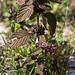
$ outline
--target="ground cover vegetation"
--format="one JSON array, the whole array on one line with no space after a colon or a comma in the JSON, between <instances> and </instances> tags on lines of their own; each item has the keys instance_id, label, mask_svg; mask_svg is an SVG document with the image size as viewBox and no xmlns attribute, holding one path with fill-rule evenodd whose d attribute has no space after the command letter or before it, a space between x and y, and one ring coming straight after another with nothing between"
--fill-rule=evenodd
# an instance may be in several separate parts
<instances>
[{"instance_id":1,"label":"ground cover vegetation","mask_svg":"<svg viewBox=\"0 0 75 75\"><path fill-rule=\"evenodd\" d=\"M74 35L75 29L75 21L74 23L75 17L75 12L74 7L75 9L74 3L75 1L73 0L72 1L68 0L5 0L5 1L1 1L1 4L0 8L1 12L0 11L1 15L0 21L5 23L10 29L9 32L5 33L0 33L1 34L5 34L7 37L7 42L3 39L5 43L5 45L1 46L0 49L1 50L0 57L1 57L0 60L1 61L0 66L0 72L1 74L5 74L7 73L10 75L70 75L66 72L68 68L67 62L68 64L68 60L72 53L75 48L75 44L74 40L75 34ZM65 27L69 28L71 28L66 31ZM3 5L2 3L3 2Z\"/></svg>"}]
</instances>

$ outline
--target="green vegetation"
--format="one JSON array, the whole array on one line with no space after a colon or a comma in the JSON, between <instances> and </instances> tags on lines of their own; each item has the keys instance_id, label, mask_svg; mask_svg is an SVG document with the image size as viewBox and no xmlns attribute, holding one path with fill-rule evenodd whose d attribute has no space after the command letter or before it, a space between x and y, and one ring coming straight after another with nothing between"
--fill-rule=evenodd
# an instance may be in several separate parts
<instances>
[{"instance_id":1,"label":"green vegetation","mask_svg":"<svg viewBox=\"0 0 75 75\"><path fill-rule=\"evenodd\" d=\"M75 9L74 3L75 1L73 0L72 1L68 0L62 0L62 3L61 0L27 0L29 1L23 0L21 2L19 2L20 0L3 0L1 1L0 2L0 22L2 22L6 25L5 27L10 29L7 33L5 32L0 33L1 36L5 44L4 46L0 46L0 71L1 75L6 75L6 73L10 75L68 75L70 74L66 73L68 66L67 64L70 56L71 56L73 51L75 47L75 26L75 12L74 7ZM2 34L6 35L7 43L5 40ZM24 3L25 1L26 1L26 3Z\"/></svg>"}]
</instances>

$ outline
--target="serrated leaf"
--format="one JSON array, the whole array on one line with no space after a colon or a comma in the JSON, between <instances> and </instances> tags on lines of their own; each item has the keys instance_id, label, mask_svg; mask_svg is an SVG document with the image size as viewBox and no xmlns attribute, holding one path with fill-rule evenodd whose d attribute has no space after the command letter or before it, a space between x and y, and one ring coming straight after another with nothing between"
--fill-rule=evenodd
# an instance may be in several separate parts
<instances>
[{"instance_id":1,"label":"serrated leaf","mask_svg":"<svg viewBox=\"0 0 75 75\"><path fill-rule=\"evenodd\" d=\"M32 5L33 4L33 0L27 0L25 4L28 5Z\"/></svg>"},{"instance_id":2,"label":"serrated leaf","mask_svg":"<svg viewBox=\"0 0 75 75\"><path fill-rule=\"evenodd\" d=\"M16 0L16 4L21 5L22 5L27 1L25 0Z\"/></svg>"},{"instance_id":3,"label":"serrated leaf","mask_svg":"<svg viewBox=\"0 0 75 75\"><path fill-rule=\"evenodd\" d=\"M47 19L49 26L50 35L53 36L54 32L55 34L56 24L56 20L55 16L51 13L45 13L44 12L43 17L45 17L45 19ZM43 25L46 26L47 29L47 25ZM45 24L44 22L43 24Z\"/></svg>"},{"instance_id":4,"label":"serrated leaf","mask_svg":"<svg viewBox=\"0 0 75 75\"><path fill-rule=\"evenodd\" d=\"M28 31L24 30L17 30L16 32L12 33L12 35L8 38L10 39L17 38L18 39L28 34Z\"/></svg>"},{"instance_id":5,"label":"serrated leaf","mask_svg":"<svg viewBox=\"0 0 75 75\"><path fill-rule=\"evenodd\" d=\"M52 57L56 58L58 55L59 57L59 55L62 51L63 50L65 45L62 45L58 47L54 52L54 56Z\"/></svg>"},{"instance_id":6,"label":"serrated leaf","mask_svg":"<svg viewBox=\"0 0 75 75\"><path fill-rule=\"evenodd\" d=\"M30 35L25 35L27 36L24 36L19 39L18 39L9 46L12 48L14 48L25 45L29 40L30 39Z\"/></svg>"},{"instance_id":7,"label":"serrated leaf","mask_svg":"<svg viewBox=\"0 0 75 75\"><path fill-rule=\"evenodd\" d=\"M19 9L17 13L17 21L18 23L21 22L25 20L29 20L29 19L33 12L33 5L28 6L24 5L22 5Z\"/></svg>"},{"instance_id":8,"label":"serrated leaf","mask_svg":"<svg viewBox=\"0 0 75 75\"><path fill-rule=\"evenodd\" d=\"M27 5L31 5L33 2L33 0L16 0L16 4L20 5L20 6L24 4Z\"/></svg>"}]
</instances>

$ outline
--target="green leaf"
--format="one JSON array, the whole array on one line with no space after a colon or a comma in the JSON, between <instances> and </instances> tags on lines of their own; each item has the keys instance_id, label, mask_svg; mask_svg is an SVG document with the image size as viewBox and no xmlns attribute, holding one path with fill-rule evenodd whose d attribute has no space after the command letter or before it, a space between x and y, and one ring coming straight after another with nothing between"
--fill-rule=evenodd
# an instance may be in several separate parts
<instances>
[{"instance_id":1,"label":"green leaf","mask_svg":"<svg viewBox=\"0 0 75 75\"><path fill-rule=\"evenodd\" d=\"M38 74L43 75L43 72L41 71L36 67L35 66L35 70Z\"/></svg>"},{"instance_id":2,"label":"green leaf","mask_svg":"<svg viewBox=\"0 0 75 75\"><path fill-rule=\"evenodd\" d=\"M31 59L31 57L28 58L27 57L21 66L22 67L26 66L27 65L33 64L34 62L35 61Z\"/></svg>"},{"instance_id":3,"label":"green leaf","mask_svg":"<svg viewBox=\"0 0 75 75\"><path fill-rule=\"evenodd\" d=\"M62 45L58 47L54 52L54 56L52 57L56 58L58 55L59 57L59 55L62 51L63 50L65 45Z\"/></svg>"},{"instance_id":4,"label":"green leaf","mask_svg":"<svg viewBox=\"0 0 75 75\"><path fill-rule=\"evenodd\" d=\"M44 13L43 16L44 19L43 19L43 23L46 29L47 28L47 24L45 23L48 22L49 26L48 28L49 28L50 34L52 37L55 32L55 29L56 29L56 19L55 16L52 13ZM45 22L46 21L46 22Z\"/></svg>"},{"instance_id":5,"label":"green leaf","mask_svg":"<svg viewBox=\"0 0 75 75\"><path fill-rule=\"evenodd\" d=\"M38 55L41 51L42 53L42 49L41 48L37 48L30 53L30 54L36 56L34 55Z\"/></svg>"}]
</instances>

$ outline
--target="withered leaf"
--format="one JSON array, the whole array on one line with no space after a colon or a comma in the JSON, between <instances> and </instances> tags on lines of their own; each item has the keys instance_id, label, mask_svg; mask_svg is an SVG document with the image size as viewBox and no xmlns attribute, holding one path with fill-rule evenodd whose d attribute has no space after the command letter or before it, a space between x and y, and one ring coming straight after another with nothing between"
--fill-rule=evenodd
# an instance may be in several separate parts
<instances>
[{"instance_id":1,"label":"withered leaf","mask_svg":"<svg viewBox=\"0 0 75 75\"><path fill-rule=\"evenodd\" d=\"M55 32L56 26L56 20L55 16L51 13L45 13L43 14L44 20L45 18L47 22L48 20L49 28L48 26L50 33L50 34L52 37ZM46 26L47 29L47 25L45 25L47 23L43 23L44 25L45 26Z\"/></svg>"},{"instance_id":2,"label":"withered leaf","mask_svg":"<svg viewBox=\"0 0 75 75\"><path fill-rule=\"evenodd\" d=\"M10 45L11 48L14 48L25 45L29 40L30 39L30 35L28 35L21 37L21 38L16 40L16 41L11 44Z\"/></svg>"},{"instance_id":3,"label":"withered leaf","mask_svg":"<svg viewBox=\"0 0 75 75\"><path fill-rule=\"evenodd\" d=\"M32 14L33 12L33 5L27 6L25 4L23 5L19 8L19 9L17 13L17 21L18 23L23 21L24 20L28 20Z\"/></svg>"}]
</instances>

